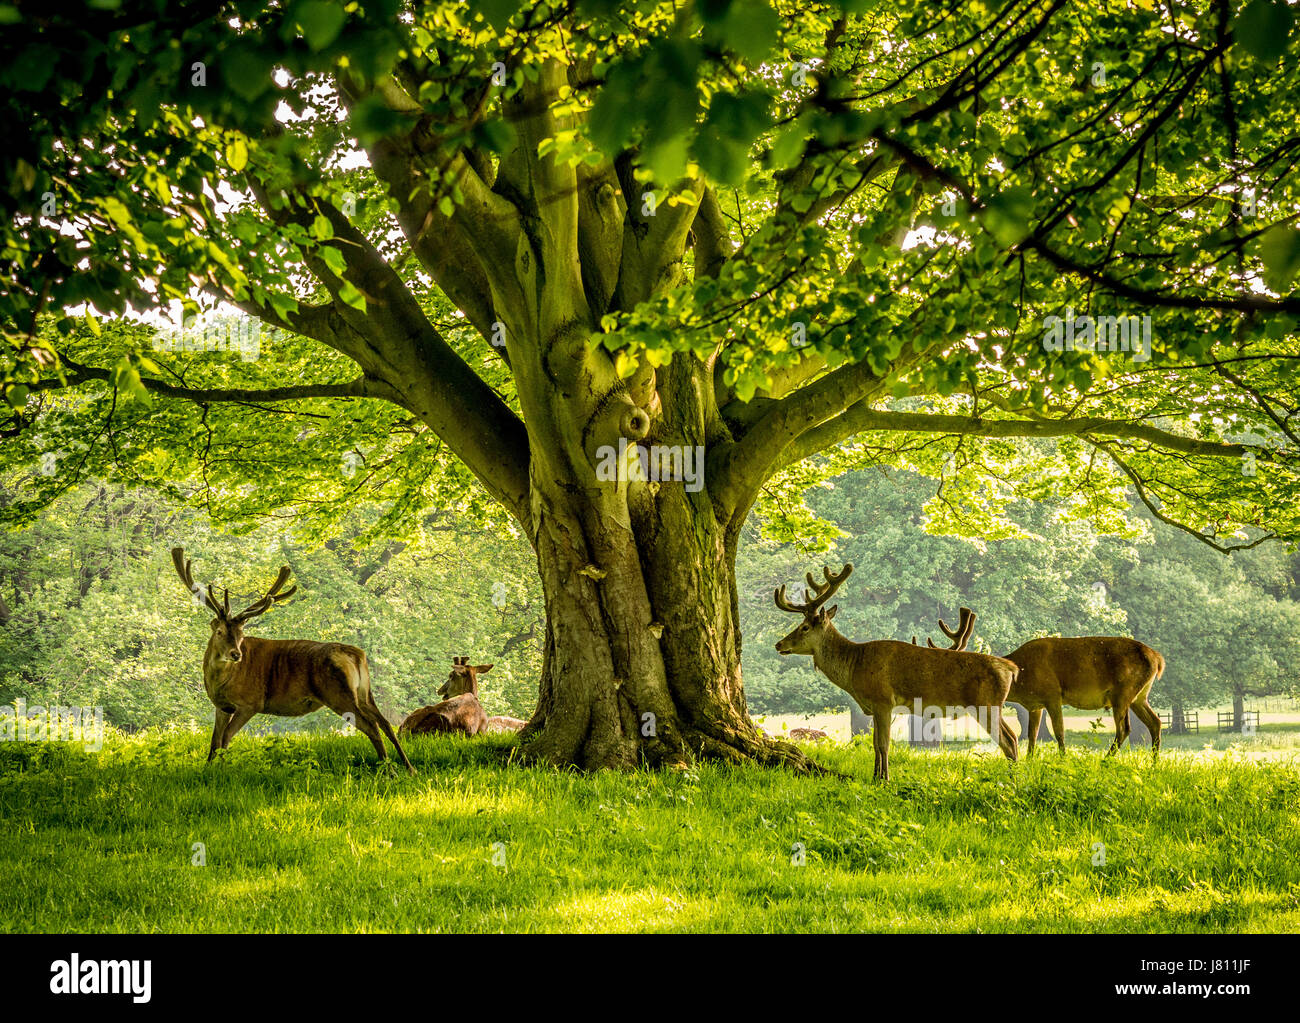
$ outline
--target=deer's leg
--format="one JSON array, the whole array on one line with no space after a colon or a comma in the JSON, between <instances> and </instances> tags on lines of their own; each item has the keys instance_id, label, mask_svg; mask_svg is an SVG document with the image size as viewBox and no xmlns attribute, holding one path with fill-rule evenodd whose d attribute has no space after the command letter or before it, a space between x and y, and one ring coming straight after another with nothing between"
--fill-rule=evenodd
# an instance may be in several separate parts
<instances>
[{"instance_id":1,"label":"deer's leg","mask_svg":"<svg viewBox=\"0 0 1300 1023\"><path fill-rule=\"evenodd\" d=\"M1058 702L1047 707L1052 727L1061 755L1065 755L1065 733L1063 719L1062 705Z\"/></svg>"},{"instance_id":2,"label":"deer's leg","mask_svg":"<svg viewBox=\"0 0 1300 1023\"><path fill-rule=\"evenodd\" d=\"M1027 757L1032 757L1041 725L1044 707L1029 708L1028 715L1027 740L1028 744Z\"/></svg>"},{"instance_id":3,"label":"deer's leg","mask_svg":"<svg viewBox=\"0 0 1300 1023\"><path fill-rule=\"evenodd\" d=\"M355 723L355 727L369 738L377 753L380 761L388 760L388 755L377 725L373 718L367 713L368 709L354 704L355 709L348 712L352 714Z\"/></svg>"},{"instance_id":4,"label":"deer's leg","mask_svg":"<svg viewBox=\"0 0 1300 1023\"><path fill-rule=\"evenodd\" d=\"M995 726L990 730L990 739L996 735L996 740L1009 761L1014 762L1018 760L1018 744L1017 739L1002 715L1002 708L1000 704L989 705L990 722L996 722Z\"/></svg>"},{"instance_id":5,"label":"deer's leg","mask_svg":"<svg viewBox=\"0 0 1300 1023\"><path fill-rule=\"evenodd\" d=\"M243 708L237 708L235 712L230 718L226 726L221 743L221 748L228 748L231 741L235 735L255 714L254 710Z\"/></svg>"},{"instance_id":6,"label":"deer's leg","mask_svg":"<svg viewBox=\"0 0 1300 1023\"><path fill-rule=\"evenodd\" d=\"M233 716L217 707L215 714L215 718L209 753L207 760L211 762L215 757L217 750L222 747L222 740L227 724Z\"/></svg>"},{"instance_id":7,"label":"deer's leg","mask_svg":"<svg viewBox=\"0 0 1300 1023\"><path fill-rule=\"evenodd\" d=\"M1159 755L1161 724L1159 717L1150 707L1144 692L1140 693L1132 705L1132 709L1139 719L1150 731L1152 740L1153 758Z\"/></svg>"},{"instance_id":8,"label":"deer's leg","mask_svg":"<svg viewBox=\"0 0 1300 1023\"><path fill-rule=\"evenodd\" d=\"M873 711L873 744L875 751L875 767L873 778L879 781L889 781L888 762L888 754L890 739L891 714L892 708L882 710L878 708Z\"/></svg>"},{"instance_id":9,"label":"deer's leg","mask_svg":"<svg viewBox=\"0 0 1300 1023\"><path fill-rule=\"evenodd\" d=\"M1129 705L1120 701L1116 701L1113 710L1116 731L1116 735L1112 745L1108 752L1108 756L1117 752L1128 738L1130 729L1128 718Z\"/></svg>"},{"instance_id":10,"label":"deer's leg","mask_svg":"<svg viewBox=\"0 0 1300 1023\"><path fill-rule=\"evenodd\" d=\"M989 732L990 738L997 742L999 746L1005 752L1009 747L1016 750L1018 755L1018 741L1014 733L1011 729L1005 715L1001 711L1001 706L991 706L989 710L991 722L995 714L997 718L996 739L991 728Z\"/></svg>"},{"instance_id":11,"label":"deer's leg","mask_svg":"<svg viewBox=\"0 0 1300 1023\"><path fill-rule=\"evenodd\" d=\"M409 773L413 775L416 773L386 717L372 703L364 709L371 714L374 723L380 728L393 744Z\"/></svg>"},{"instance_id":12,"label":"deer's leg","mask_svg":"<svg viewBox=\"0 0 1300 1023\"><path fill-rule=\"evenodd\" d=\"M377 725L366 705L358 700L351 687L346 686L347 677L340 671L339 676L344 685L336 689L324 689L318 696L333 712L348 721L371 741L381 761L386 760L388 756Z\"/></svg>"}]
</instances>

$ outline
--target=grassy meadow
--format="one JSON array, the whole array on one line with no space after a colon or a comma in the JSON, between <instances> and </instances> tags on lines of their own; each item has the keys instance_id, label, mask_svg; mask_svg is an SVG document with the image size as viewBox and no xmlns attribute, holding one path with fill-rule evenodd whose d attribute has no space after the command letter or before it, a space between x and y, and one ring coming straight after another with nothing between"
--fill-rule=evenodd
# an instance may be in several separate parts
<instances>
[{"instance_id":1,"label":"grassy meadow","mask_svg":"<svg viewBox=\"0 0 1300 1023\"><path fill-rule=\"evenodd\" d=\"M799 777L782 770L704 765L689 771L584 774L510 765L513 736L412 738L408 746L418 777L376 767L369 743L355 734L240 736L221 762L205 767L207 730L176 728L125 735L111 731L99 753L59 743L0 743L0 928L6 932L867 931L1294 931L1300 928L1300 766L1292 752L1261 759L1237 749L1170 750L1155 764L1146 751L1126 751L1108 761L1088 748L1014 764L979 749L891 750L892 782L874 786L870 743L805 745L821 763L846 776Z\"/></svg>"}]
</instances>

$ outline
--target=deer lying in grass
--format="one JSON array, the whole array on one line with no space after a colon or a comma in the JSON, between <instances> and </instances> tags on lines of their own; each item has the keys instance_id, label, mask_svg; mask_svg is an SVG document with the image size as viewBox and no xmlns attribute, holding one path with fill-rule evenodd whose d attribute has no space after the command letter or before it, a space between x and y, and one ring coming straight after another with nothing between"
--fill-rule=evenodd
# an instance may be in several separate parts
<instances>
[{"instance_id":1,"label":"deer lying in grass","mask_svg":"<svg viewBox=\"0 0 1300 1023\"><path fill-rule=\"evenodd\" d=\"M204 689L217 711L208 759L210 763L219 749L226 749L237 732L257 713L294 717L310 713L324 706L350 721L371 740L382 762L388 758L380 733L387 735L410 773L416 773L393 731L372 697L367 659L362 649L344 644L303 640L273 640L245 636L244 626L296 592L297 586L281 591L291 572L285 565L270 588L258 601L236 614L231 614L228 589L219 603L211 583L204 592L193 581L192 566L179 546L170 551L177 571L185 587L215 615L203 663Z\"/></svg>"},{"instance_id":2,"label":"deer lying in grass","mask_svg":"<svg viewBox=\"0 0 1300 1023\"><path fill-rule=\"evenodd\" d=\"M1028 641L1006 657L1021 669L1007 699L1025 706L1029 714L1027 755L1033 755L1044 709L1048 712L1060 752L1066 751L1062 705L1085 710L1112 709L1117 733L1107 755L1115 753L1130 736L1129 708L1151 732L1153 755L1159 754L1161 721L1147 702L1152 683L1163 675L1165 660L1160 653L1136 640L1122 637L1047 637ZM968 630L957 649L964 649L970 637ZM944 634L953 635L940 621Z\"/></svg>"},{"instance_id":3,"label":"deer lying in grass","mask_svg":"<svg viewBox=\"0 0 1300 1023\"><path fill-rule=\"evenodd\" d=\"M810 599L799 605L787 600L785 585L775 591L776 606L782 610L803 616L803 622L775 645L780 654L811 654L815 666L873 716L874 778L884 781L889 779L888 758L892 710L899 705L969 710L997 742L1009 760L1017 760L1017 740L1001 717L1001 709L1018 670L1014 664L1001 658L886 640L859 643L848 640L831 624L839 607L822 607L854 569L850 562L835 576L824 566L825 581L818 585L810 572L806 577Z\"/></svg>"},{"instance_id":4,"label":"deer lying in grass","mask_svg":"<svg viewBox=\"0 0 1300 1023\"><path fill-rule=\"evenodd\" d=\"M488 730L488 720L478 697L478 676L491 670L493 664L470 666L467 657L455 657L449 679L438 689L438 694L448 698L437 704L420 708L404 718L399 727L399 734L457 733L473 736Z\"/></svg>"}]
</instances>

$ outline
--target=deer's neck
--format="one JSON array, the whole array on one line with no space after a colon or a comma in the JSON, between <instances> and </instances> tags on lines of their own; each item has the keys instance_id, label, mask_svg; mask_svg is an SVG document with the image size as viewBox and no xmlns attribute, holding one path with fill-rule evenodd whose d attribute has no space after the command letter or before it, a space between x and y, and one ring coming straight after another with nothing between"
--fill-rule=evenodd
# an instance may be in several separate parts
<instances>
[{"instance_id":1,"label":"deer's neck","mask_svg":"<svg viewBox=\"0 0 1300 1023\"><path fill-rule=\"evenodd\" d=\"M860 656L861 644L854 643L839 633L832 623L827 623L823 633L822 641L813 654L815 667L828 677L838 687L852 693L852 683Z\"/></svg>"}]
</instances>

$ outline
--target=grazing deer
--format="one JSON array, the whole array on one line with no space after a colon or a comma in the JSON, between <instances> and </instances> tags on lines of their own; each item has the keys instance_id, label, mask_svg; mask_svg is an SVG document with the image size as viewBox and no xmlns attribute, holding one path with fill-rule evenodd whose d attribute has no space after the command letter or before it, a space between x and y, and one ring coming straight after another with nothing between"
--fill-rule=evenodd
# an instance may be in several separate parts
<instances>
[{"instance_id":1,"label":"grazing deer","mask_svg":"<svg viewBox=\"0 0 1300 1023\"><path fill-rule=\"evenodd\" d=\"M493 665L469 665L467 657L453 657L453 667L448 678L437 692L446 698L440 703L418 709L403 719L399 727L399 734L458 733L473 736L488 730L488 720L479 700L478 676L491 670Z\"/></svg>"},{"instance_id":2,"label":"grazing deer","mask_svg":"<svg viewBox=\"0 0 1300 1023\"><path fill-rule=\"evenodd\" d=\"M1006 657L1021 669L1007 699L1023 705L1029 714L1027 755L1033 755L1044 709L1048 711L1060 753L1066 752L1062 705L1085 710L1112 709L1117 733L1107 755L1117 752L1131 732L1128 715L1130 708L1150 731L1154 755L1158 754L1162 723L1147 701L1153 681L1162 677L1166 662L1161 654L1138 641L1123 637L1047 637L1028 641ZM957 648L964 650L970 630ZM944 634L953 635L940 620Z\"/></svg>"},{"instance_id":3,"label":"grazing deer","mask_svg":"<svg viewBox=\"0 0 1300 1023\"><path fill-rule=\"evenodd\" d=\"M297 586L281 591L291 572L284 565L272 586L261 598L237 614L231 614L228 589L219 604L210 583L205 593L193 581L191 561L185 559L183 549L177 546L170 551L177 571L185 587L215 615L204 659L204 689L217 711L208 759L213 760L218 750L227 748L237 732L256 714L297 717L325 706L349 720L370 739L382 761L388 759L380 731L387 735L410 773L416 773L388 722L373 700L366 654L361 649L344 644L303 640L274 640L245 636L244 626L296 592Z\"/></svg>"},{"instance_id":4,"label":"grazing deer","mask_svg":"<svg viewBox=\"0 0 1300 1023\"><path fill-rule=\"evenodd\" d=\"M831 624L839 607L822 607L854 569L850 562L835 576L824 566L825 581L819 585L809 572L806 577L810 599L800 605L788 601L784 585L775 591L775 603L781 610L804 616L801 624L775 645L779 654L812 654L815 666L873 716L874 778L887 781L891 715L895 706L967 707L998 742L1009 761L1017 759L1017 740L1001 717L1001 708L1018 670L1014 664L1001 658L930 647L924 648L900 641L884 640L859 643L848 640Z\"/></svg>"},{"instance_id":5,"label":"grazing deer","mask_svg":"<svg viewBox=\"0 0 1300 1023\"><path fill-rule=\"evenodd\" d=\"M1029 754L1033 752L1044 709L1048 711L1061 754L1065 749L1062 704L1085 710L1112 709L1116 733L1107 755L1115 753L1130 736L1129 708L1151 732L1153 755L1158 755L1162 722L1147 702L1152 683L1163 675L1166 662L1160 653L1136 640L1122 637L1091 637L1073 638L1049 637L1028 641L1007 657L1022 669L1008 699L1022 704L1029 712Z\"/></svg>"}]
</instances>

